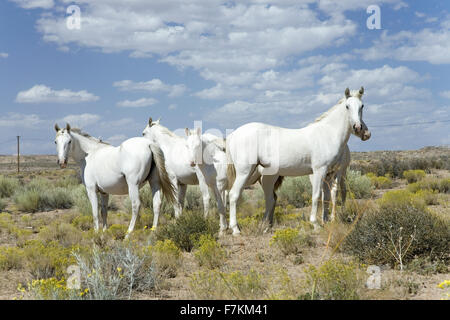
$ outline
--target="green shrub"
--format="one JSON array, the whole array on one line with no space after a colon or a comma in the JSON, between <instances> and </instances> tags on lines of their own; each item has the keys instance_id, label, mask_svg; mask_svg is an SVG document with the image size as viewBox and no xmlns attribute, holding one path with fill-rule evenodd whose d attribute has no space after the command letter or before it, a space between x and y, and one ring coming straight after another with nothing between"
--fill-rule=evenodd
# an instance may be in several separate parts
<instances>
[{"instance_id":1,"label":"green shrub","mask_svg":"<svg viewBox=\"0 0 450 320\"><path fill-rule=\"evenodd\" d=\"M371 198L373 190L373 186L370 178L366 176L362 176L360 172L351 170L348 170L346 176L347 190L353 193L356 199L362 199Z\"/></svg>"},{"instance_id":2,"label":"green shrub","mask_svg":"<svg viewBox=\"0 0 450 320\"><path fill-rule=\"evenodd\" d=\"M210 218L206 220L201 212L193 212L187 211L180 216L179 218L157 228L156 235L157 240L171 239L178 247L186 251L191 251L194 246L195 242L199 239L202 234L208 234L213 235L217 233L219 228L217 221Z\"/></svg>"},{"instance_id":3,"label":"green shrub","mask_svg":"<svg viewBox=\"0 0 450 320\"><path fill-rule=\"evenodd\" d=\"M112 237L113 239L118 240L124 240L127 233L128 227L123 225L117 224L113 224L108 228L107 233L109 233Z\"/></svg>"},{"instance_id":4,"label":"green shrub","mask_svg":"<svg viewBox=\"0 0 450 320\"><path fill-rule=\"evenodd\" d=\"M20 210L26 212L31 212L44 211L56 209L67 209L72 207L73 201L69 189L58 187L53 187L48 180L40 178L32 179L29 184L17 190L14 197L14 200Z\"/></svg>"},{"instance_id":5,"label":"green shrub","mask_svg":"<svg viewBox=\"0 0 450 320\"><path fill-rule=\"evenodd\" d=\"M242 273L238 271L230 273L220 272L216 270L199 271L191 277L190 286L197 299L203 300L218 299L222 300L227 299L252 300L261 299L267 295L266 290L266 286L260 273L252 269L246 274Z\"/></svg>"},{"instance_id":6,"label":"green shrub","mask_svg":"<svg viewBox=\"0 0 450 320\"><path fill-rule=\"evenodd\" d=\"M93 228L93 217L91 216L85 215L81 215L76 217L75 217L72 222L72 225L79 229L83 231L87 231Z\"/></svg>"},{"instance_id":7,"label":"green shrub","mask_svg":"<svg viewBox=\"0 0 450 320\"><path fill-rule=\"evenodd\" d=\"M0 199L0 211L4 210L7 206L7 204L4 200Z\"/></svg>"},{"instance_id":8,"label":"green shrub","mask_svg":"<svg viewBox=\"0 0 450 320\"><path fill-rule=\"evenodd\" d=\"M83 215L92 215L92 209L91 204L88 198L85 186L83 185L79 185L71 190L71 195L73 200L74 206L78 213L79 213Z\"/></svg>"},{"instance_id":9,"label":"green shrub","mask_svg":"<svg viewBox=\"0 0 450 320\"><path fill-rule=\"evenodd\" d=\"M292 205L297 208L301 208L310 205L311 201L312 187L308 176L301 176L299 177L288 177L284 179L283 183L277 192L278 198L278 202L281 206Z\"/></svg>"},{"instance_id":10,"label":"green shrub","mask_svg":"<svg viewBox=\"0 0 450 320\"><path fill-rule=\"evenodd\" d=\"M423 202L427 205L435 205L439 204L437 192L436 192L429 190L418 190L414 195L414 197L420 201L425 201Z\"/></svg>"},{"instance_id":11,"label":"green shrub","mask_svg":"<svg viewBox=\"0 0 450 320\"><path fill-rule=\"evenodd\" d=\"M16 247L0 247L0 270L5 270L5 271L13 269L21 269L25 266L24 255L23 250Z\"/></svg>"},{"instance_id":12,"label":"green shrub","mask_svg":"<svg viewBox=\"0 0 450 320\"><path fill-rule=\"evenodd\" d=\"M440 193L449 193L450 191L450 178L439 179L437 178L430 177L426 177L421 180L417 182L409 184L408 183L407 190L412 192L416 192L419 190L431 190Z\"/></svg>"},{"instance_id":13,"label":"green shrub","mask_svg":"<svg viewBox=\"0 0 450 320\"><path fill-rule=\"evenodd\" d=\"M313 244L311 236L306 230L300 229L287 228L275 231L274 235L270 241L270 246L275 246L281 250L284 255L295 254L300 252L301 247L308 246Z\"/></svg>"},{"instance_id":14,"label":"green shrub","mask_svg":"<svg viewBox=\"0 0 450 320\"><path fill-rule=\"evenodd\" d=\"M366 176L369 177L373 185L376 189L388 189L392 187L392 180L387 176L381 176L379 177L372 173L367 173Z\"/></svg>"},{"instance_id":15,"label":"green shrub","mask_svg":"<svg viewBox=\"0 0 450 320\"><path fill-rule=\"evenodd\" d=\"M55 221L49 225L42 228L38 234L38 238L46 243L56 241L64 247L70 247L80 243L83 237L82 232L72 225L67 223L62 223Z\"/></svg>"},{"instance_id":16,"label":"green shrub","mask_svg":"<svg viewBox=\"0 0 450 320\"><path fill-rule=\"evenodd\" d=\"M178 268L181 264L182 255L181 251L175 244L172 240L167 239L163 241L157 241L151 249L152 255L156 262L156 264L161 272L165 274L169 277L176 277Z\"/></svg>"},{"instance_id":17,"label":"green shrub","mask_svg":"<svg viewBox=\"0 0 450 320\"><path fill-rule=\"evenodd\" d=\"M4 177L6 176L0 176L0 198L11 197L19 187L20 185L18 180L14 178Z\"/></svg>"},{"instance_id":18,"label":"green shrub","mask_svg":"<svg viewBox=\"0 0 450 320\"><path fill-rule=\"evenodd\" d=\"M194 252L194 256L197 262L200 266L204 266L211 269L219 268L224 263L226 256L226 252L214 238L211 235L207 234L205 235L201 235L199 239L196 244L196 249Z\"/></svg>"},{"instance_id":19,"label":"green shrub","mask_svg":"<svg viewBox=\"0 0 450 320\"><path fill-rule=\"evenodd\" d=\"M55 241L45 243L38 240L31 240L26 242L23 248L26 262L27 262L27 268L35 279L44 279L54 277L60 278L65 276L67 267L75 262L71 254L72 248L65 248Z\"/></svg>"},{"instance_id":20,"label":"green shrub","mask_svg":"<svg viewBox=\"0 0 450 320\"><path fill-rule=\"evenodd\" d=\"M422 180L426 175L425 171L421 170L407 170L403 172L403 176L407 181L409 183L413 183Z\"/></svg>"},{"instance_id":21,"label":"green shrub","mask_svg":"<svg viewBox=\"0 0 450 320\"><path fill-rule=\"evenodd\" d=\"M415 197L413 193L403 189L401 190L395 190L389 191L383 194L381 198L377 200L378 204L383 208L397 207L401 207L412 206L417 208L424 209L425 207L425 201L419 197Z\"/></svg>"},{"instance_id":22,"label":"green shrub","mask_svg":"<svg viewBox=\"0 0 450 320\"><path fill-rule=\"evenodd\" d=\"M306 286L308 289L306 293L300 298L311 300L319 299L326 300L355 300L360 298L360 291L364 284L362 278L359 274L358 266L353 262L348 262L335 259L330 259L320 266L318 267L311 265L305 270L306 276Z\"/></svg>"},{"instance_id":23,"label":"green shrub","mask_svg":"<svg viewBox=\"0 0 450 320\"><path fill-rule=\"evenodd\" d=\"M399 257L391 254L397 252L402 248L401 264L406 265L414 256L423 257L430 257L431 261L438 260L448 261L449 257L448 250L448 243L450 243L450 227L447 221L442 220L425 209L412 206L406 202L393 205L381 206L379 210L372 210L365 213L345 240L343 246L344 250L360 259L363 263L382 265L387 263L393 266L400 264Z\"/></svg>"}]
</instances>

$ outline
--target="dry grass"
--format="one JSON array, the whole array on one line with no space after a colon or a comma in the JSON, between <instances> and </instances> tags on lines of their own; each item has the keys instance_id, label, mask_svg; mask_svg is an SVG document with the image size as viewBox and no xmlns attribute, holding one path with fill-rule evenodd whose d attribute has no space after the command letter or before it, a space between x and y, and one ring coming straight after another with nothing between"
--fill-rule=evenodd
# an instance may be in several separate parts
<instances>
[{"instance_id":1,"label":"dry grass","mask_svg":"<svg viewBox=\"0 0 450 320\"><path fill-rule=\"evenodd\" d=\"M303 230L307 223L310 207L298 208L284 206L277 208L274 230L265 233L265 226L260 226L262 211L260 197L255 197L259 186L245 191L246 201L240 205L238 218L243 233L239 238L228 234L216 240L218 246L226 252L225 256L219 255L218 263L213 263L214 270L199 265L199 260L195 256L196 248L191 252L181 251L180 256L173 250L161 247L161 256L154 255L155 263L165 264L171 274L157 290L152 292L134 292L133 299L201 299L191 281L203 273L203 280L216 276L217 280L203 282L213 289L211 298L297 299L306 297L311 288L308 284L308 268L320 269L329 260L350 261L354 258L339 250L341 241L352 227L352 223L358 214L358 208L376 200L352 200L353 206L349 202L345 208L338 207L338 213L348 220L329 224L319 231L309 230L308 235L312 245L301 246L300 253L284 254L277 245L269 245L276 231L289 228ZM64 272L65 260L57 259L75 245L91 249L95 243L102 250L124 242L123 231L130 219L124 204L126 197L113 197L115 203L119 204L117 210L111 210L109 215L110 229L104 233L95 234L92 230L92 219L90 215L81 215L76 208L32 213L20 212L10 197L4 199L8 215L0 214L0 248L22 248L30 240L36 240L44 245L54 243L45 263L56 264L57 269L50 270L48 275L57 276ZM359 299L441 299L442 293L436 284L450 278L450 274L437 264L426 261L414 261L402 272L382 266L381 290L370 290L364 287L366 266L357 265L361 279L354 283ZM7 258L9 265L0 271L0 299L12 299L19 296L17 289L18 283L25 284L46 272L45 265L41 266L34 260L25 259L11 250ZM7 173L25 184L37 177L46 178L54 183L63 180L61 187L72 187L75 170L58 170L54 157L26 158L27 170L19 175ZM151 222L151 209L144 209L136 231L129 241L144 247L157 244L151 231L144 228ZM450 215L450 194L441 192L437 196L437 202L431 194L421 194L430 198L425 205L435 214L447 219ZM449 171L432 169L424 179L441 179L450 177ZM406 189L406 180L393 177L391 188ZM6 158L0 158L0 171L11 167ZM165 214L161 219L161 226L175 222ZM373 197L381 197L388 189L377 189ZM196 235L195 239L185 239L191 247L200 238ZM320 288L334 288L334 279ZM363 160L366 154L351 155ZM370 153L366 159L377 157ZM35 262L34 270L31 266L30 260ZM42 246L34 245L41 250Z\"/></svg>"}]
</instances>

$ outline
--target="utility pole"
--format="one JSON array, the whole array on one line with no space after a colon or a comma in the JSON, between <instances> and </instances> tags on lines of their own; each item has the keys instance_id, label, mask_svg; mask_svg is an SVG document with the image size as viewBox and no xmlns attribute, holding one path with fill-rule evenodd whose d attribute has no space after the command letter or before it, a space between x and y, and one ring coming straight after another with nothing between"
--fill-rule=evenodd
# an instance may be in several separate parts
<instances>
[{"instance_id":1,"label":"utility pole","mask_svg":"<svg viewBox=\"0 0 450 320\"><path fill-rule=\"evenodd\" d=\"M17 172L20 173L20 136L17 136Z\"/></svg>"}]
</instances>

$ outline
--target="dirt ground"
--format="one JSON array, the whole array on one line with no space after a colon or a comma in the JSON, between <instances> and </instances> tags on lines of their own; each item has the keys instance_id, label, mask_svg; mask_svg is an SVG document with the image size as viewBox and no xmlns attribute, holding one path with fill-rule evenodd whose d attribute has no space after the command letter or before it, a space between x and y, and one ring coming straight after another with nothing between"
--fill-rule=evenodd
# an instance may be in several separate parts
<instances>
[{"instance_id":1,"label":"dirt ground","mask_svg":"<svg viewBox=\"0 0 450 320\"><path fill-rule=\"evenodd\" d=\"M238 237L227 234L219 239L220 244L226 249L227 255L225 265L220 269L227 272L234 271L246 271L253 269L262 274L271 274L275 270L280 268L285 269L293 282L299 284L305 276L304 269L309 264L318 265L329 257L331 253L331 249L327 247L327 234L325 230L314 233L315 246L306 248L301 253L303 260L300 264L295 255L285 256L278 250L269 244L275 230L270 232L256 235L244 234ZM367 299L439 299L443 298L443 291L436 286L441 282L450 279L450 273L426 275L421 275L415 272L394 270L383 266L381 275L383 284L381 289L377 290L364 289L362 298ZM15 158L11 156L0 156L0 174L4 174L17 177L26 180L36 176L44 176L50 179L57 179L62 175L61 170L56 167L56 156L27 156L22 158L22 173L16 173ZM137 295L135 299L193 299L193 294L189 284L191 275L198 271L199 267L194 258L192 253L183 252L183 263L176 277L168 280L164 288L156 295ZM17 285L25 280L31 280L31 275L23 271L12 270L8 271L0 271L0 299L7 300L18 297ZM76 214L73 209L36 213L32 214L32 219L48 223L63 216ZM449 205L450 195L444 194L445 199L438 204L430 209L445 215L450 215ZM22 216L30 214L15 211L14 203L10 202L4 211L14 212L14 220L20 223ZM432 175L439 177L450 177L449 170L433 170ZM407 184L403 179L397 179L392 189L402 189ZM0 245L13 245L7 237L0 235ZM70 167L65 172L75 173L76 167L71 163ZM375 198L379 197L388 190L376 190ZM125 197L115 197L115 203L122 203ZM367 153L354 155L360 159L368 157ZM308 214L310 207L306 207L298 210ZM345 259L349 257L339 252L335 255Z\"/></svg>"}]
</instances>

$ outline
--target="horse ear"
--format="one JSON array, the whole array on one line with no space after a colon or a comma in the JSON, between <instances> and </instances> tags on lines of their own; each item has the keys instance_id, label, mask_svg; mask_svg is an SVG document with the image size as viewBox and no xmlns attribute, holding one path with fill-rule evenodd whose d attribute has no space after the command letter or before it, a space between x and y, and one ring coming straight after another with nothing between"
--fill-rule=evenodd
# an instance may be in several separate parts
<instances>
[{"instance_id":1,"label":"horse ear","mask_svg":"<svg viewBox=\"0 0 450 320\"><path fill-rule=\"evenodd\" d=\"M56 123L54 127L56 132L59 132L60 130L60 128L58 124Z\"/></svg>"},{"instance_id":2,"label":"horse ear","mask_svg":"<svg viewBox=\"0 0 450 320\"><path fill-rule=\"evenodd\" d=\"M199 126L196 130L197 135L200 136L201 136L201 129Z\"/></svg>"},{"instance_id":3,"label":"horse ear","mask_svg":"<svg viewBox=\"0 0 450 320\"><path fill-rule=\"evenodd\" d=\"M362 85L359 91L359 95L362 96L364 93L364 88Z\"/></svg>"},{"instance_id":4,"label":"horse ear","mask_svg":"<svg viewBox=\"0 0 450 320\"><path fill-rule=\"evenodd\" d=\"M152 126L152 123L153 121L151 116L149 119L148 125L151 126Z\"/></svg>"},{"instance_id":5,"label":"horse ear","mask_svg":"<svg viewBox=\"0 0 450 320\"><path fill-rule=\"evenodd\" d=\"M187 128L185 128L185 132L188 137L190 134L190 130Z\"/></svg>"},{"instance_id":6,"label":"horse ear","mask_svg":"<svg viewBox=\"0 0 450 320\"><path fill-rule=\"evenodd\" d=\"M345 91L345 97L348 99L350 96L350 92L349 88L346 88Z\"/></svg>"},{"instance_id":7,"label":"horse ear","mask_svg":"<svg viewBox=\"0 0 450 320\"><path fill-rule=\"evenodd\" d=\"M71 127L69 123L68 122L66 125L66 129L69 133L71 129Z\"/></svg>"}]
</instances>

